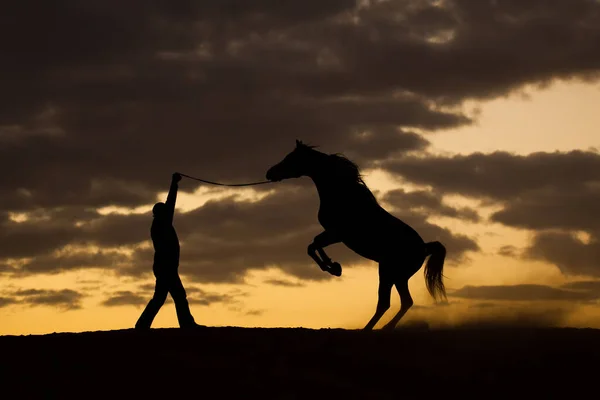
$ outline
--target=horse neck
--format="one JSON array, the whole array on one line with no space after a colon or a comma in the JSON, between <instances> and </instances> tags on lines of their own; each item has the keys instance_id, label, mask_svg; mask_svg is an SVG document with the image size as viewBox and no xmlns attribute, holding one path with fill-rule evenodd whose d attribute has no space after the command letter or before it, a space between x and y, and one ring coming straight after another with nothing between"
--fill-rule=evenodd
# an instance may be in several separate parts
<instances>
[{"instance_id":1,"label":"horse neck","mask_svg":"<svg viewBox=\"0 0 600 400\"><path fill-rule=\"evenodd\" d=\"M369 189L357 182L345 180L340 180L326 172L320 172L320 173L308 175L313 181L317 190L321 203L329 204L333 203L338 204L341 202L356 201L373 200L377 203Z\"/></svg>"},{"instance_id":2,"label":"horse neck","mask_svg":"<svg viewBox=\"0 0 600 400\"><path fill-rule=\"evenodd\" d=\"M341 183L334 178L325 173L320 173L318 174L313 174L309 176L314 183L319 196L321 202L329 200L334 200L338 198L346 192L348 188L348 183Z\"/></svg>"},{"instance_id":3,"label":"horse neck","mask_svg":"<svg viewBox=\"0 0 600 400\"><path fill-rule=\"evenodd\" d=\"M327 197L328 188L327 181L326 179L319 175L312 174L308 176L310 177L313 182L315 186L319 196L321 200L322 201L324 197Z\"/></svg>"}]
</instances>

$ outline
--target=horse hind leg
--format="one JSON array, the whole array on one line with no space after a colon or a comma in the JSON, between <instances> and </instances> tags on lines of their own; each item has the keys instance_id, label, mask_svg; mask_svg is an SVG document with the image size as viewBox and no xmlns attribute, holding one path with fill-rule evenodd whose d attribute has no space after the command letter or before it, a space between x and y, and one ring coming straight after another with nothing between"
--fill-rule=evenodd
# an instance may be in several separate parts
<instances>
[{"instance_id":1,"label":"horse hind leg","mask_svg":"<svg viewBox=\"0 0 600 400\"><path fill-rule=\"evenodd\" d=\"M375 313L371 319L363 329L370 332L384 314L390 307L391 294L391 290L393 285L393 280L380 274L379 286L378 291L378 301Z\"/></svg>"},{"instance_id":2,"label":"horse hind leg","mask_svg":"<svg viewBox=\"0 0 600 400\"><path fill-rule=\"evenodd\" d=\"M408 284L408 279L402 279L396 280L395 285L399 294L401 303L401 307L398 313L393 317L391 321L386 324L382 329L387 330L393 330L401 319L413 305L413 300L410 294Z\"/></svg>"}]
</instances>

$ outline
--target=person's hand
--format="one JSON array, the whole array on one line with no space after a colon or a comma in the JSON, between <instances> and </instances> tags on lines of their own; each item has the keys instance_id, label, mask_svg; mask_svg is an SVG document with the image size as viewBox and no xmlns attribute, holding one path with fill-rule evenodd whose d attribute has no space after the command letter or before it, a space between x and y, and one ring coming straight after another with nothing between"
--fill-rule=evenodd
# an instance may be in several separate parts
<instances>
[{"instance_id":1,"label":"person's hand","mask_svg":"<svg viewBox=\"0 0 600 400\"><path fill-rule=\"evenodd\" d=\"M172 178L174 182L179 182L182 178L181 174L180 174L176 172L174 174L173 172Z\"/></svg>"}]
</instances>

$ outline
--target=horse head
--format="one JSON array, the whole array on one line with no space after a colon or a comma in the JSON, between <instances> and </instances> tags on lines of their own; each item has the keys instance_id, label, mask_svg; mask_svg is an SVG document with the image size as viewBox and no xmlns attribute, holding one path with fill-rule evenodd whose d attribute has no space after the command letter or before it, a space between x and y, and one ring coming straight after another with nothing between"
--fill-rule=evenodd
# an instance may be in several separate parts
<instances>
[{"instance_id":1,"label":"horse head","mask_svg":"<svg viewBox=\"0 0 600 400\"><path fill-rule=\"evenodd\" d=\"M280 181L286 179L297 178L309 175L311 168L311 156L318 152L313 150L313 146L306 145L301 140L296 140L296 146L293 151L286 155L283 160L270 168L267 172L266 179L272 181Z\"/></svg>"}]
</instances>

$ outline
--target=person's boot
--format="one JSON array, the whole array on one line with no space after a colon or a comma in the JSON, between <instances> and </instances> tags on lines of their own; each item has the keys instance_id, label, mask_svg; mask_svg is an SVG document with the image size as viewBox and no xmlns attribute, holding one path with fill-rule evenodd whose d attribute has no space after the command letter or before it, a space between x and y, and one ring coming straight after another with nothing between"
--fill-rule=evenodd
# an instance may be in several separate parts
<instances>
[{"instance_id":1,"label":"person's boot","mask_svg":"<svg viewBox=\"0 0 600 400\"><path fill-rule=\"evenodd\" d=\"M175 303L177 316L180 327L185 329L194 328L204 328L205 326L197 324L194 319L189 308L189 304L186 298L179 300Z\"/></svg>"}]
</instances>

